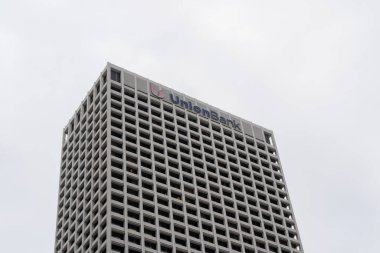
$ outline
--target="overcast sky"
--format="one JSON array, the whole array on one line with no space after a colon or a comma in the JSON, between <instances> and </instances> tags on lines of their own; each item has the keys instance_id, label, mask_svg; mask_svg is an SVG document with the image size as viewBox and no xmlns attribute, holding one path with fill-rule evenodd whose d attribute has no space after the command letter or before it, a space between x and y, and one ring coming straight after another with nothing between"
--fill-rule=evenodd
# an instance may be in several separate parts
<instances>
[{"instance_id":1,"label":"overcast sky","mask_svg":"<svg viewBox=\"0 0 380 253\"><path fill-rule=\"evenodd\" d=\"M62 130L108 61L270 129L274 131L305 253L378 253L380 238L380 163L379 159L380 123L379 108L380 76L378 71L380 58L379 1L358 0L220 1L93 1L36 0L30 1L14 1L0 0L0 253L24 252L33 253L53 252L57 202Z\"/></svg>"}]
</instances>

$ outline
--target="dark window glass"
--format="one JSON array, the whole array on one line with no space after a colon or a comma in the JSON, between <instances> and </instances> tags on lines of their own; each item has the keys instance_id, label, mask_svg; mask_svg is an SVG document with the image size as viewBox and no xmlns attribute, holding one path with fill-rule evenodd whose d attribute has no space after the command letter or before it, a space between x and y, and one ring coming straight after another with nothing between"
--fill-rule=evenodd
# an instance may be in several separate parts
<instances>
[{"instance_id":1,"label":"dark window glass","mask_svg":"<svg viewBox=\"0 0 380 253\"><path fill-rule=\"evenodd\" d=\"M120 72L113 69L111 69L111 78L112 80L117 82L121 82L121 74Z\"/></svg>"}]
</instances>

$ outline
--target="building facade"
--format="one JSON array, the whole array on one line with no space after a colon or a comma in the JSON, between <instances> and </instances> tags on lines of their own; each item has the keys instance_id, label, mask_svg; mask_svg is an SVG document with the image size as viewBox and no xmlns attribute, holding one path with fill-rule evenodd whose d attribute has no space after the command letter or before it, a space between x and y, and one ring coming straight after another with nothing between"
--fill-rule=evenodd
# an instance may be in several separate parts
<instances>
[{"instance_id":1,"label":"building facade","mask_svg":"<svg viewBox=\"0 0 380 253\"><path fill-rule=\"evenodd\" d=\"M108 253L167 252L180 253L191 252L224 253L233 252L256 253L299 253L303 251L273 133L269 130L116 66L109 62L63 131L62 156L60 178L55 249L56 253Z\"/></svg>"}]
</instances>

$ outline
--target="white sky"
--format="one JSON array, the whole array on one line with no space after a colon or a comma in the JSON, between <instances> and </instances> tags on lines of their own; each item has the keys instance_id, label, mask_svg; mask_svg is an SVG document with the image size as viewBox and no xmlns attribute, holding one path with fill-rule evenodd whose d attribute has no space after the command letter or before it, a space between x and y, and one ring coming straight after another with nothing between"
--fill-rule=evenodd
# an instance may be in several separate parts
<instances>
[{"instance_id":1,"label":"white sky","mask_svg":"<svg viewBox=\"0 0 380 253\"><path fill-rule=\"evenodd\" d=\"M0 5L0 240L0 252L26 252L30 253L53 252L62 129L108 61L266 127L274 131L304 248L306 253L379 253L380 232L379 111L380 78L378 69L380 54L379 10L380 2L364 0L274 1L69 1L38 0L30 1L13 1L1 0Z\"/></svg>"}]
</instances>

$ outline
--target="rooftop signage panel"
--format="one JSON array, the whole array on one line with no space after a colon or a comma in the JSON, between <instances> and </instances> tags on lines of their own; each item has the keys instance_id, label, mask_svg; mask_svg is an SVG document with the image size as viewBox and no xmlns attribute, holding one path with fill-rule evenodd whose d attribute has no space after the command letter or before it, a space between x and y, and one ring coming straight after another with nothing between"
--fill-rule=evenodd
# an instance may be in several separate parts
<instances>
[{"instance_id":1,"label":"rooftop signage panel","mask_svg":"<svg viewBox=\"0 0 380 253\"><path fill-rule=\"evenodd\" d=\"M170 98L170 102L187 110L189 110L204 117L209 118L222 124L226 126L234 128L236 130L241 131L240 121L239 123L234 119L224 118L226 117L220 116L218 112L211 109L205 108L197 105L195 101L193 101L181 98L179 95L173 93L168 94ZM161 99L165 98L165 93L166 93L164 89L160 89L157 84L150 83L150 90L152 95Z\"/></svg>"}]
</instances>

